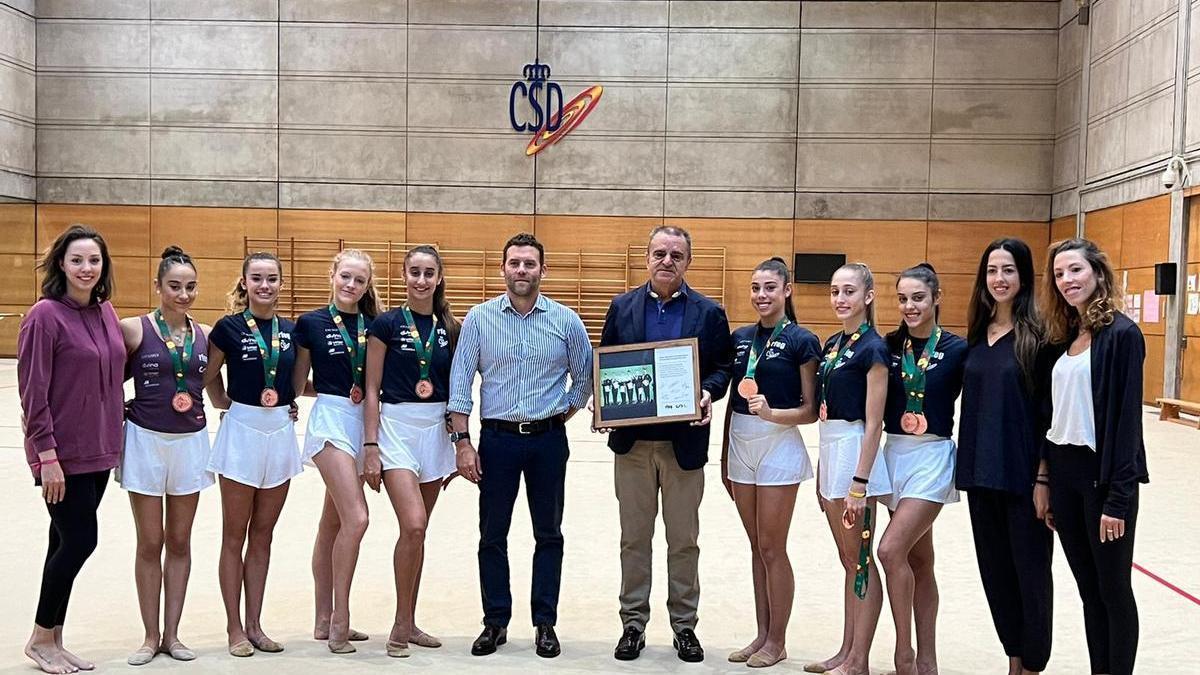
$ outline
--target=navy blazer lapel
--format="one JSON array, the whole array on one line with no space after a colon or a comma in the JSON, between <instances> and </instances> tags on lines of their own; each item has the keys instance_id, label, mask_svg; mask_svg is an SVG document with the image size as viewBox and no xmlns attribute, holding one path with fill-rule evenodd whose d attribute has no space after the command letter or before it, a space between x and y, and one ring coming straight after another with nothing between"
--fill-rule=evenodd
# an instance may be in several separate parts
<instances>
[{"instance_id":1,"label":"navy blazer lapel","mask_svg":"<svg viewBox=\"0 0 1200 675\"><path fill-rule=\"evenodd\" d=\"M685 306L682 322L681 337L699 336L698 325L701 317L699 296L694 291L690 291L686 297L687 303Z\"/></svg>"},{"instance_id":2,"label":"navy blazer lapel","mask_svg":"<svg viewBox=\"0 0 1200 675\"><path fill-rule=\"evenodd\" d=\"M633 296L632 309L632 329L633 333L632 337L634 342L644 342L646 338L645 325L645 305L648 293L646 284L637 288Z\"/></svg>"}]
</instances>

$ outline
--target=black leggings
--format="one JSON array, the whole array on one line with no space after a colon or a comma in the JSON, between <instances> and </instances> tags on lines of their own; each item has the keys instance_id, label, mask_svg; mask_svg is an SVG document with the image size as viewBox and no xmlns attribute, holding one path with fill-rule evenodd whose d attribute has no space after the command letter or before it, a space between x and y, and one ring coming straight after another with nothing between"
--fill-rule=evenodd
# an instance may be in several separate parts
<instances>
[{"instance_id":1,"label":"black leggings","mask_svg":"<svg viewBox=\"0 0 1200 675\"><path fill-rule=\"evenodd\" d=\"M1107 492L1106 486L1096 486L1098 463L1096 453L1086 447L1049 445L1049 456L1051 505L1060 541L1078 586L1083 605L1086 634L1092 673L1127 675L1133 672L1138 642L1139 624L1137 608L1131 585L1131 573L1138 502L1138 489L1135 483L1129 499L1124 536L1116 541L1101 543L1099 536L1100 520Z\"/></svg>"},{"instance_id":2,"label":"black leggings","mask_svg":"<svg viewBox=\"0 0 1200 675\"><path fill-rule=\"evenodd\" d=\"M95 549L98 541L97 511L109 479L109 470L65 476L66 493L62 502L46 505L51 518L48 547L35 621L40 628L50 629L63 625L73 584L83 565Z\"/></svg>"}]
</instances>

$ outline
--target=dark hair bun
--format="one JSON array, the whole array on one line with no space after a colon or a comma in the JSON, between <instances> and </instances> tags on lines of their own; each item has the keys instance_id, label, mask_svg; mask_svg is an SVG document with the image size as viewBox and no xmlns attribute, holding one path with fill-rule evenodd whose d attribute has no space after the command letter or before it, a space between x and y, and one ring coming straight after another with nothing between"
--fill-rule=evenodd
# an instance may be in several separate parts
<instances>
[{"instance_id":1,"label":"dark hair bun","mask_svg":"<svg viewBox=\"0 0 1200 675\"><path fill-rule=\"evenodd\" d=\"M187 254L178 246L172 245L164 249L161 255L161 259L166 259L172 257L188 258Z\"/></svg>"},{"instance_id":2,"label":"dark hair bun","mask_svg":"<svg viewBox=\"0 0 1200 675\"><path fill-rule=\"evenodd\" d=\"M779 256L774 256L770 258L771 261L775 261L780 263L786 266L787 262L781 257Z\"/></svg>"},{"instance_id":3,"label":"dark hair bun","mask_svg":"<svg viewBox=\"0 0 1200 675\"><path fill-rule=\"evenodd\" d=\"M926 262L922 262L917 265L917 267L926 269L935 274L936 274L936 270L930 263Z\"/></svg>"}]
</instances>

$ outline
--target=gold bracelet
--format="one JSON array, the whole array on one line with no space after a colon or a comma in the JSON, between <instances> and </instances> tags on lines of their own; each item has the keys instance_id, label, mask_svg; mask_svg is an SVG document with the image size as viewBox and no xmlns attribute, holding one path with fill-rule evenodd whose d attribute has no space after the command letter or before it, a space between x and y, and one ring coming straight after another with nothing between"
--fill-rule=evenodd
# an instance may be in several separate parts
<instances>
[{"instance_id":1,"label":"gold bracelet","mask_svg":"<svg viewBox=\"0 0 1200 675\"><path fill-rule=\"evenodd\" d=\"M865 498L867 495L866 491L860 492L849 491L848 496L855 498Z\"/></svg>"}]
</instances>

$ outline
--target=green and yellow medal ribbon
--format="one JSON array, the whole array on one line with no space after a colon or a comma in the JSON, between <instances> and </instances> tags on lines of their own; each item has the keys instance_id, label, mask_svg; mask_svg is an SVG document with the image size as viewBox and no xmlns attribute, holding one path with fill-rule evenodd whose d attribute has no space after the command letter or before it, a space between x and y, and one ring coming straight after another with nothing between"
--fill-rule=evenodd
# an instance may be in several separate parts
<instances>
[{"instance_id":1,"label":"green and yellow medal ribbon","mask_svg":"<svg viewBox=\"0 0 1200 675\"><path fill-rule=\"evenodd\" d=\"M872 508L867 504L864 509L860 549L854 584L854 593L860 599L864 599L868 589L869 573L869 566L871 561L872 541Z\"/></svg>"},{"instance_id":2,"label":"green and yellow medal ribbon","mask_svg":"<svg viewBox=\"0 0 1200 675\"><path fill-rule=\"evenodd\" d=\"M171 356L175 375L175 384L177 393L185 392L189 389L185 379L187 366L190 362L194 342L194 338L190 320L185 315L186 333L181 351L176 344L160 309L156 309L153 314L161 336Z\"/></svg>"},{"instance_id":3,"label":"green and yellow medal ribbon","mask_svg":"<svg viewBox=\"0 0 1200 675\"><path fill-rule=\"evenodd\" d=\"M334 323L338 329L351 361L353 378L355 384L361 387L364 381L364 372L367 340L364 317L361 312L357 314L356 331L356 339L351 338L342 318L334 304L329 304L328 309Z\"/></svg>"},{"instance_id":4,"label":"green and yellow medal ribbon","mask_svg":"<svg viewBox=\"0 0 1200 675\"><path fill-rule=\"evenodd\" d=\"M775 326L770 335L760 349L757 340L752 341L751 348L748 356L746 372L744 378L752 380L755 378L756 369L762 353L783 331L790 324L790 320L786 318L782 318Z\"/></svg>"},{"instance_id":5,"label":"green and yellow medal ribbon","mask_svg":"<svg viewBox=\"0 0 1200 675\"><path fill-rule=\"evenodd\" d=\"M419 331L409 307L404 304L402 312L412 339L413 346L417 353L420 371L419 380L428 380L432 357L432 345L435 338L437 326L437 318L435 314L432 318L433 322L427 341L421 342Z\"/></svg>"},{"instance_id":6,"label":"green and yellow medal ribbon","mask_svg":"<svg viewBox=\"0 0 1200 675\"><path fill-rule=\"evenodd\" d=\"M923 414L926 379L926 371L936 350L937 345L942 334L941 326L935 326L931 336L925 346L919 359L915 356L912 346L911 338L905 339L905 350L901 361L903 386L906 392L906 412L917 414Z\"/></svg>"},{"instance_id":7,"label":"green and yellow medal ribbon","mask_svg":"<svg viewBox=\"0 0 1200 675\"><path fill-rule=\"evenodd\" d=\"M264 373L264 384L266 389L274 389L278 363L280 358L279 320L277 316L273 316L271 322L271 342L269 346L264 339L256 320L247 308L242 314L256 341L262 361Z\"/></svg>"}]
</instances>

